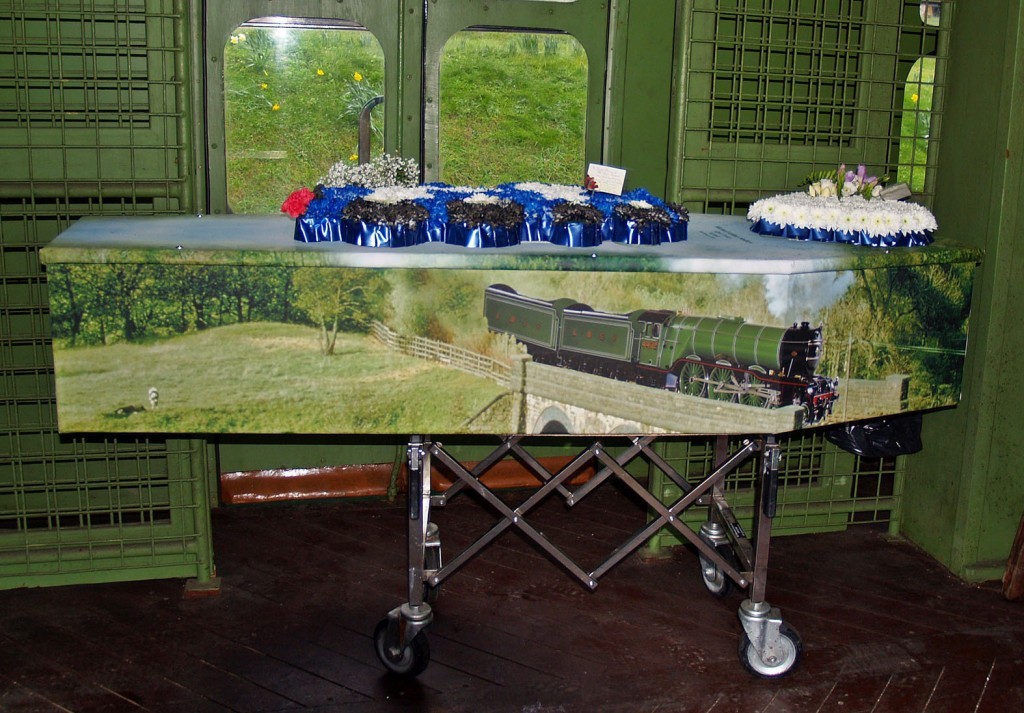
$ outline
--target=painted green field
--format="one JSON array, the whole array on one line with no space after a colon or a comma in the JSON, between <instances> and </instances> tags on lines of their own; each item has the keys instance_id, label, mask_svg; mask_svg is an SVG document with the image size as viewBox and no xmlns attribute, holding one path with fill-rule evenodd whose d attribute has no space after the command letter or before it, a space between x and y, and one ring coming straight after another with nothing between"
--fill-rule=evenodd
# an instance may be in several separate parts
<instances>
[{"instance_id":1,"label":"painted green field","mask_svg":"<svg viewBox=\"0 0 1024 713\"><path fill-rule=\"evenodd\" d=\"M464 429L465 414L475 414L504 392L497 383L427 361L391 353L368 335L340 335L334 356L320 356L315 328L274 323L243 323L146 343L55 349L60 427L69 432L113 431L199 433L241 432L254 433L413 433L426 423L435 424L434 434ZM501 403L476 425L483 432L503 432ZM150 408L147 394L151 386L159 391L158 407Z\"/></svg>"}]
</instances>

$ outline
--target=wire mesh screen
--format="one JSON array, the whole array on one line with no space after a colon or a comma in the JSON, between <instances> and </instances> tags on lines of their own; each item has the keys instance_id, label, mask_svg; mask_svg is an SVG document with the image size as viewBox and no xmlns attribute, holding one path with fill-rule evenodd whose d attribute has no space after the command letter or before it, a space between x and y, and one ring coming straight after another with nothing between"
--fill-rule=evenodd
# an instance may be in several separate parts
<instances>
[{"instance_id":1,"label":"wire mesh screen","mask_svg":"<svg viewBox=\"0 0 1024 713\"><path fill-rule=\"evenodd\" d=\"M210 568L205 499L205 448L201 442L70 439L57 433L47 289L37 250L76 220L85 216L177 213L187 209L186 103L184 3L167 0L20 1L0 8L0 150L5 158L0 184L0 532L0 587L160 576L200 576Z\"/></svg>"},{"instance_id":2,"label":"wire mesh screen","mask_svg":"<svg viewBox=\"0 0 1024 713\"><path fill-rule=\"evenodd\" d=\"M819 432L807 432L781 438L778 509L772 530L783 535L843 529L852 524L889 523L898 517L903 475L903 458L868 459L847 452L829 441ZM694 483L713 471L716 461L716 442L712 437L661 441L662 455L681 474ZM759 463L758 458L750 458L725 479L726 497L743 526L749 530L753 523L755 492ZM680 489L670 480L652 469L650 488L664 502L669 503L680 497ZM678 538L667 530L660 533L652 548L678 543ZM699 509L685 515L686 522L696 528L704 521L706 513ZM729 452L734 454L740 447L740 440L729 439Z\"/></svg>"},{"instance_id":3,"label":"wire mesh screen","mask_svg":"<svg viewBox=\"0 0 1024 713\"><path fill-rule=\"evenodd\" d=\"M796 190L810 172L864 163L877 175L908 183L920 199L928 200L941 112L941 77L946 28L952 20L952 2L871 0L692 0L687 20L690 31L681 83L685 99L681 111L681 163L677 166L676 197L693 210L711 213L744 213L749 203L767 194Z\"/></svg>"}]
</instances>

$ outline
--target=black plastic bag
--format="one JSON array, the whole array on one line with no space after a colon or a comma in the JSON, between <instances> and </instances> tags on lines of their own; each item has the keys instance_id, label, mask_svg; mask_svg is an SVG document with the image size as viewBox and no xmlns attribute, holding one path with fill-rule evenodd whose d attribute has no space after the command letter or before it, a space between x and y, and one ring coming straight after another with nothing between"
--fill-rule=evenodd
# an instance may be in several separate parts
<instances>
[{"instance_id":1,"label":"black plastic bag","mask_svg":"<svg viewBox=\"0 0 1024 713\"><path fill-rule=\"evenodd\" d=\"M824 434L828 440L850 452L866 458L881 458L916 453L922 449L921 437L922 417L919 412L889 417L870 421L856 422L825 430Z\"/></svg>"}]
</instances>

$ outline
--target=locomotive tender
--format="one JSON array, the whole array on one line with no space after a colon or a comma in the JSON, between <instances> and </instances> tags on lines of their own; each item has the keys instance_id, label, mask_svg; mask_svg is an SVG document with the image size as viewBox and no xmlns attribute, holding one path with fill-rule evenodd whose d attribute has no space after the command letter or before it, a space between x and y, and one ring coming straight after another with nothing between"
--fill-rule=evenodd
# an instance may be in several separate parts
<instances>
[{"instance_id":1,"label":"locomotive tender","mask_svg":"<svg viewBox=\"0 0 1024 713\"><path fill-rule=\"evenodd\" d=\"M602 313L567 297L549 301L521 295L507 285L494 284L485 289L484 312L490 331L508 334L524 345L534 361L705 398L770 408L788 405L803 406L806 423L816 423L830 414L837 396L838 379L816 375L822 344L821 328L813 328L806 322L787 328L750 324L739 318L685 316L669 310L637 310L627 314Z\"/></svg>"}]
</instances>

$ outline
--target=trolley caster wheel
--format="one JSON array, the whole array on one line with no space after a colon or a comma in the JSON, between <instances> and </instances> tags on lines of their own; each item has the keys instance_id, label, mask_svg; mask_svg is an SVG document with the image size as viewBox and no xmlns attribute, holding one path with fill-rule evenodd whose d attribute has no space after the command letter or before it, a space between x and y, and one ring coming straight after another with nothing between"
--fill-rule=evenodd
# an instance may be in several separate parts
<instances>
[{"instance_id":1,"label":"trolley caster wheel","mask_svg":"<svg viewBox=\"0 0 1024 713\"><path fill-rule=\"evenodd\" d=\"M742 636L739 646L739 657L742 664L750 673L761 678L770 679L783 677L795 669L799 662L802 652L802 641L797 631L786 623L782 623L779 630L780 638L779 654L770 661L763 661L746 634Z\"/></svg>"},{"instance_id":2,"label":"trolley caster wheel","mask_svg":"<svg viewBox=\"0 0 1024 713\"><path fill-rule=\"evenodd\" d=\"M716 563L702 554L698 554L702 580L709 593L718 598L725 599L731 594L734 588L734 583ZM701 539L710 546L714 547L716 551L734 567L737 563L732 553L728 548L720 547L715 547L714 543L702 535Z\"/></svg>"},{"instance_id":3,"label":"trolley caster wheel","mask_svg":"<svg viewBox=\"0 0 1024 713\"><path fill-rule=\"evenodd\" d=\"M375 650L380 661L390 672L400 676L409 677L415 677L426 669L430 661L430 653L428 641L426 635L422 632L417 633L410 643L403 648L399 655L395 656L389 651L388 634L389 622L386 618L376 625L374 633L374 640Z\"/></svg>"}]
</instances>

